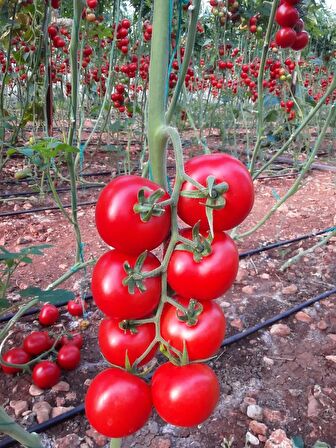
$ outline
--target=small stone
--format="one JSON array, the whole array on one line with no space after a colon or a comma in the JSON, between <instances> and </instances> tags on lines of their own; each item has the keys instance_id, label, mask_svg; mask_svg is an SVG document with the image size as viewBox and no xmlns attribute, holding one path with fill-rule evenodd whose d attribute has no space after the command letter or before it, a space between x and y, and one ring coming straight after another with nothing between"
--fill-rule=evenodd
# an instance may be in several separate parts
<instances>
[{"instance_id":1,"label":"small stone","mask_svg":"<svg viewBox=\"0 0 336 448\"><path fill-rule=\"evenodd\" d=\"M29 202L25 202L22 207L23 209L28 210L32 208L34 206Z\"/></svg>"},{"instance_id":2,"label":"small stone","mask_svg":"<svg viewBox=\"0 0 336 448\"><path fill-rule=\"evenodd\" d=\"M282 291L282 293L286 295L290 295L296 293L298 291L298 287L294 284L292 284L288 286L283 288Z\"/></svg>"},{"instance_id":3,"label":"small stone","mask_svg":"<svg viewBox=\"0 0 336 448\"><path fill-rule=\"evenodd\" d=\"M43 394L44 392L44 390L43 390L36 386L37 385L32 384L29 389L29 394L32 396L39 396Z\"/></svg>"},{"instance_id":4,"label":"small stone","mask_svg":"<svg viewBox=\"0 0 336 448\"><path fill-rule=\"evenodd\" d=\"M33 411L36 415L36 419L38 423L42 423L48 420L49 420L50 413L51 409L51 405L48 402L44 401L40 401L34 404L32 409Z\"/></svg>"},{"instance_id":5,"label":"small stone","mask_svg":"<svg viewBox=\"0 0 336 448\"><path fill-rule=\"evenodd\" d=\"M269 438L266 442L265 444L265 448L293 448L293 444L290 439L288 439L286 434L284 430L278 429L271 434Z\"/></svg>"},{"instance_id":6,"label":"small stone","mask_svg":"<svg viewBox=\"0 0 336 448\"><path fill-rule=\"evenodd\" d=\"M68 392L70 390L70 386L67 382L63 381L61 381L56 384L56 385L51 388L52 392Z\"/></svg>"},{"instance_id":7,"label":"small stone","mask_svg":"<svg viewBox=\"0 0 336 448\"><path fill-rule=\"evenodd\" d=\"M150 448L170 448L171 446L171 442L170 440L166 438L159 437L153 439L150 445Z\"/></svg>"},{"instance_id":8,"label":"small stone","mask_svg":"<svg viewBox=\"0 0 336 448\"><path fill-rule=\"evenodd\" d=\"M223 301L221 303L220 301L220 306L223 308L229 308L231 305L229 302Z\"/></svg>"},{"instance_id":9,"label":"small stone","mask_svg":"<svg viewBox=\"0 0 336 448\"><path fill-rule=\"evenodd\" d=\"M65 398L63 397L58 397L60 396L56 397L56 405L57 407L62 406L65 404Z\"/></svg>"},{"instance_id":10,"label":"small stone","mask_svg":"<svg viewBox=\"0 0 336 448\"><path fill-rule=\"evenodd\" d=\"M330 339L332 340L330 341L336 342L336 334L331 333L326 336Z\"/></svg>"},{"instance_id":11,"label":"small stone","mask_svg":"<svg viewBox=\"0 0 336 448\"><path fill-rule=\"evenodd\" d=\"M262 442L264 443L265 441L266 443L267 437L262 435L258 435L258 439Z\"/></svg>"},{"instance_id":12,"label":"small stone","mask_svg":"<svg viewBox=\"0 0 336 448\"><path fill-rule=\"evenodd\" d=\"M28 235L24 236L19 237L16 243L18 245L27 244L33 242L33 237Z\"/></svg>"},{"instance_id":13,"label":"small stone","mask_svg":"<svg viewBox=\"0 0 336 448\"><path fill-rule=\"evenodd\" d=\"M73 406L66 407L62 406L52 407L51 417L53 418L58 416L74 408Z\"/></svg>"},{"instance_id":14,"label":"small stone","mask_svg":"<svg viewBox=\"0 0 336 448\"><path fill-rule=\"evenodd\" d=\"M274 364L274 360L265 356L264 355L263 360L264 364L269 367L272 367Z\"/></svg>"},{"instance_id":15,"label":"small stone","mask_svg":"<svg viewBox=\"0 0 336 448\"><path fill-rule=\"evenodd\" d=\"M285 324L275 324L271 327L270 331L271 335L275 336L279 336L283 337L288 336L291 332L290 328Z\"/></svg>"},{"instance_id":16,"label":"small stone","mask_svg":"<svg viewBox=\"0 0 336 448\"><path fill-rule=\"evenodd\" d=\"M81 438L76 434L74 433L70 433L72 434L68 434L64 437L56 440L55 444L55 448L68 448L79 447L81 442Z\"/></svg>"},{"instance_id":17,"label":"small stone","mask_svg":"<svg viewBox=\"0 0 336 448\"><path fill-rule=\"evenodd\" d=\"M106 444L108 440L107 437L104 436L100 434L92 428L86 431L86 435L90 437L96 444L97 446L102 447Z\"/></svg>"},{"instance_id":18,"label":"small stone","mask_svg":"<svg viewBox=\"0 0 336 448\"><path fill-rule=\"evenodd\" d=\"M268 280L270 277L271 276L267 273L262 273L260 276L261 279Z\"/></svg>"},{"instance_id":19,"label":"small stone","mask_svg":"<svg viewBox=\"0 0 336 448\"><path fill-rule=\"evenodd\" d=\"M273 410L268 408L264 408L263 412L264 418L268 421L273 423L277 423L282 422L282 417L281 412L277 410Z\"/></svg>"},{"instance_id":20,"label":"small stone","mask_svg":"<svg viewBox=\"0 0 336 448\"><path fill-rule=\"evenodd\" d=\"M328 327L328 325L325 320L322 320L318 322L317 325L318 329L322 330L322 331L327 329Z\"/></svg>"},{"instance_id":21,"label":"small stone","mask_svg":"<svg viewBox=\"0 0 336 448\"><path fill-rule=\"evenodd\" d=\"M259 439L251 433L249 432L247 432L246 435L246 443L255 446L259 445Z\"/></svg>"},{"instance_id":22,"label":"small stone","mask_svg":"<svg viewBox=\"0 0 336 448\"><path fill-rule=\"evenodd\" d=\"M23 400L17 400L19 401L13 400L11 400L9 404L10 406L14 411L16 417L20 417L24 412L28 411L28 402Z\"/></svg>"},{"instance_id":23,"label":"small stone","mask_svg":"<svg viewBox=\"0 0 336 448\"><path fill-rule=\"evenodd\" d=\"M327 355L325 358L329 361L333 361L331 362L336 363L336 355Z\"/></svg>"},{"instance_id":24,"label":"small stone","mask_svg":"<svg viewBox=\"0 0 336 448\"><path fill-rule=\"evenodd\" d=\"M157 422L150 420L148 423L148 428L150 433L155 434L157 434L159 430L159 426L158 426Z\"/></svg>"},{"instance_id":25,"label":"small stone","mask_svg":"<svg viewBox=\"0 0 336 448\"><path fill-rule=\"evenodd\" d=\"M88 387L88 385L89 387L92 381L92 379L88 378L84 381L84 385Z\"/></svg>"},{"instance_id":26,"label":"small stone","mask_svg":"<svg viewBox=\"0 0 336 448\"><path fill-rule=\"evenodd\" d=\"M287 391L291 394L290 395L296 398L300 396L302 394L302 390L298 389L290 389Z\"/></svg>"},{"instance_id":27,"label":"small stone","mask_svg":"<svg viewBox=\"0 0 336 448\"><path fill-rule=\"evenodd\" d=\"M244 286L242 289L242 292L246 294L250 295L254 293L254 287L250 285L246 285L248 286Z\"/></svg>"},{"instance_id":28,"label":"small stone","mask_svg":"<svg viewBox=\"0 0 336 448\"><path fill-rule=\"evenodd\" d=\"M68 401L75 401L77 397L77 396L76 392L70 392L65 395L65 399Z\"/></svg>"},{"instance_id":29,"label":"small stone","mask_svg":"<svg viewBox=\"0 0 336 448\"><path fill-rule=\"evenodd\" d=\"M255 434L260 435L266 435L267 431L267 426L263 423L259 422L255 420L252 420L249 425L249 429Z\"/></svg>"},{"instance_id":30,"label":"small stone","mask_svg":"<svg viewBox=\"0 0 336 448\"><path fill-rule=\"evenodd\" d=\"M263 419L263 410L260 406L255 404L252 404L247 407L247 416L252 419L254 420L258 420L259 421Z\"/></svg>"},{"instance_id":31,"label":"small stone","mask_svg":"<svg viewBox=\"0 0 336 448\"><path fill-rule=\"evenodd\" d=\"M234 328L235 328L240 331L243 330L244 326L241 320L242 319L236 318L238 319L233 319L230 323L230 325Z\"/></svg>"},{"instance_id":32,"label":"small stone","mask_svg":"<svg viewBox=\"0 0 336 448\"><path fill-rule=\"evenodd\" d=\"M303 311L299 311L299 312L295 314L295 317L298 321L306 323L310 323L312 320L311 316L310 316L306 313Z\"/></svg>"},{"instance_id":33,"label":"small stone","mask_svg":"<svg viewBox=\"0 0 336 448\"><path fill-rule=\"evenodd\" d=\"M243 267L241 261L240 263L237 275L235 279L235 283L241 283L243 279L247 277L248 274L246 268Z\"/></svg>"}]
</instances>

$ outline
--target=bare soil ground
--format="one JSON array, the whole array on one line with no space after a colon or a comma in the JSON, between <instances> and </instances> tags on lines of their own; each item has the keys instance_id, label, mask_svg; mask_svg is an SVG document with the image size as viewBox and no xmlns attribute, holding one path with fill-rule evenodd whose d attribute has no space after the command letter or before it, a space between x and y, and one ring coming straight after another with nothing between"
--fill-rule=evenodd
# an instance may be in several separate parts
<instances>
[{"instance_id":1,"label":"bare soil ground","mask_svg":"<svg viewBox=\"0 0 336 448\"><path fill-rule=\"evenodd\" d=\"M336 447L336 296L332 296L283 321L284 327L270 327L222 350L212 364L221 382L221 399L213 416L200 427L188 429L175 428L162 422L155 413L148 424L137 434L124 440L123 447L180 448L221 448L224 438L234 438L232 447L239 448L244 447L247 433L250 440L268 448L286 446L267 441L273 430L283 429L289 438L300 435L308 448L320 439L332 446ZM316 242L317 238L262 253L241 261L239 273L233 288L223 297L218 300L225 313L228 325L227 337L336 286L336 240L332 240L284 272L279 271L282 263L303 248L307 248ZM43 288L65 272L74 261L74 241L71 227L59 212L49 211L2 218L0 224L0 244L11 250L37 244L49 243L54 246L41 257L34 257L34 264L21 266L14 275L10 298L17 304L17 289L33 285ZM314 171L307 176L302 188L259 230L237 244L241 252L264 244L327 228L336 224L336 204L335 173ZM12 377L0 373L0 403L14 416L15 401L20 400L27 402L26 410L16 419L25 426L36 423L36 412L31 411L37 402L44 401L50 404L50 416L82 403L90 379L107 366L97 350L97 327L102 316L91 301L87 316L88 326L83 331L85 339L81 366L75 371L63 374L62 379L70 385L67 391L47 391L35 397L31 393L31 380L28 374ZM104 446L108 441L92 431L84 416L79 416L47 431L44 435L46 446L58 447L79 446L83 448ZM239 231L250 229L286 191L293 181L291 177L260 180L256 182L256 201L253 211ZM79 208L79 216L85 249L86 258L103 254L108 249L96 233L94 218L94 206ZM16 327L12 340L18 342L31 331L40 328L36 316L23 319ZM52 331L59 332L63 328L70 329L82 327L81 321L73 318L62 308L60 322ZM29 196L25 201L13 201L2 206L1 212L42 206ZM82 272L73 277L62 286L79 291L82 278ZM97 199L98 190L79 191L80 200L88 201ZM91 171L105 169L101 160L94 160L90 167ZM65 193L62 197L64 203L69 203L69 196ZM9 177L12 167L8 167L6 172ZM26 188L29 184L20 184L19 188ZM7 186L2 192L15 187ZM249 407L254 404L262 408Z\"/></svg>"}]
</instances>

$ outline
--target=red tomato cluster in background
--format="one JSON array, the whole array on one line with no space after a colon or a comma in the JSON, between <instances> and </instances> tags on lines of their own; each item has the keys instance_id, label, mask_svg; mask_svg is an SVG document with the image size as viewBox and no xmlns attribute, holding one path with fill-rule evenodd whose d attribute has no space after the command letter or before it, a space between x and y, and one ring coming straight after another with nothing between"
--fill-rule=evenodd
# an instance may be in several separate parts
<instances>
[{"instance_id":1,"label":"red tomato cluster in background","mask_svg":"<svg viewBox=\"0 0 336 448\"><path fill-rule=\"evenodd\" d=\"M226 321L221 307L214 301L227 291L235 279L238 268L238 253L235 243L225 232L241 223L252 209L254 199L253 186L249 172L241 162L225 153L195 157L185 164L185 172L193 181L182 183L177 209L178 216L190 227L178 231L183 241L171 246L172 254L168 250L167 238L171 229L171 208L167 203L160 205L163 201L169 201L169 196L160 186L149 180L131 175L117 177L108 184L100 194L96 208L96 225L101 238L113 248L99 259L93 271L92 292L95 303L107 317L100 322L98 338L100 351L113 366L98 375L92 382L87 393L85 403L88 420L96 430L109 437L124 437L138 430L148 420L153 404L160 417L169 423L180 426L193 426L201 423L211 415L219 399L219 382L213 370L200 362L215 355L225 337ZM138 366L142 366L152 360L158 350L158 342L163 343L169 361L156 368L150 386L133 374ZM161 270L151 276L145 274L160 268L160 261L150 251L163 244L163 253L169 255L166 273L169 286L173 291L170 300L162 290ZM155 314L156 321L137 323L137 319L149 318ZM206 207L214 207L210 219ZM115 405L121 400L122 406Z\"/></svg>"},{"instance_id":2,"label":"red tomato cluster in background","mask_svg":"<svg viewBox=\"0 0 336 448\"><path fill-rule=\"evenodd\" d=\"M282 48L292 48L293 50L300 51L308 45L309 39L309 34L304 29L304 21L300 18L299 13L295 6L301 0L282 0L276 12L275 19L281 29L276 33L275 40L277 44Z\"/></svg>"}]
</instances>

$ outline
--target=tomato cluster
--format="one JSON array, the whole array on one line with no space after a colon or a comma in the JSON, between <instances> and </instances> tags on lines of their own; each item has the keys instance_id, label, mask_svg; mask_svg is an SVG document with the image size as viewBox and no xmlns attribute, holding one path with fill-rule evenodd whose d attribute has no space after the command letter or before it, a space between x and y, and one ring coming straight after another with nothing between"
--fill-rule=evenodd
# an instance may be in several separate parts
<instances>
[{"instance_id":1,"label":"tomato cluster","mask_svg":"<svg viewBox=\"0 0 336 448\"><path fill-rule=\"evenodd\" d=\"M309 39L309 34L304 29L304 22L300 17L297 8L294 6L301 0L282 0L276 12L275 20L280 26L280 28L276 34L275 38L276 44L282 48L291 48L294 50L299 51L303 49L308 45Z\"/></svg>"},{"instance_id":2,"label":"tomato cluster","mask_svg":"<svg viewBox=\"0 0 336 448\"><path fill-rule=\"evenodd\" d=\"M129 175L115 178L103 189L96 206L96 226L101 237L112 249L101 256L93 271L92 292L95 303L106 316L100 323L98 335L99 347L104 357L112 366L95 377L89 387L85 402L87 418L94 428L106 436L115 438L129 435L142 427L149 417L153 406L164 421L179 426L193 426L201 423L211 415L219 399L219 383L213 370L201 362L214 356L220 347L225 335L226 321L221 307L214 301L227 291L234 281L238 268L238 252L234 242L225 231L237 226L246 218L253 205L254 197L252 180L245 166L235 158L225 154L196 156L185 164L184 182L176 181L175 187L179 194L176 203L160 186L149 180ZM169 361L156 368L150 385L137 376L138 369L154 359L160 344L160 349ZM163 244L163 264L151 251ZM178 230L176 223L176 213L189 227ZM166 280L172 292L168 297Z\"/></svg>"}]
</instances>

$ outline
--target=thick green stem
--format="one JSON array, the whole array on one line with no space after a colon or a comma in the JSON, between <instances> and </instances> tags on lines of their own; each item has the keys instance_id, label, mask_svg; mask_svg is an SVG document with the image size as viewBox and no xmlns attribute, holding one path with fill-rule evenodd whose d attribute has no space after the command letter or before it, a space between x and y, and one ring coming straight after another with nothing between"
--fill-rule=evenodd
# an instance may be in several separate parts
<instances>
[{"instance_id":1,"label":"thick green stem","mask_svg":"<svg viewBox=\"0 0 336 448\"><path fill-rule=\"evenodd\" d=\"M0 406L0 431L8 435L18 442L23 446L29 448L43 448L43 446L38 435L35 433L30 433L23 428L19 425L9 416L8 416L3 407Z\"/></svg>"},{"instance_id":2,"label":"thick green stem","mask_svg":"<svg viewBox=\"0 0 336 448\"><path fill-rule=\"evenodd\" d=\"M263 111L263 84L266 60L270 42L274 23L274 19L276 11L278 6L279 0L273 0L273 2L265 38L264 40L263 47L258 76L258 105L257 128L257 139L253 153L250 168L250 172L253 173L261 145L263 137L264 128Z\"/></svg>"},{"instance_id":3,"label":"thick green stem","mask_svg":"<svg viewBox=\"0 0 336 448\"><path fill-rule=\"evenodd\" d=\"M161 132L161 128L165 123L165 114L166 100L165 95L167 83L169 56L169 44L170 40L169 31L169 14L170 2L166 0L154 0L153 25L153 32L151 50L149 76L148 126L148 131L149 157L153 180L165 188L167 187L166 149L167 137Z\"/></svg>"}]
</instances>

